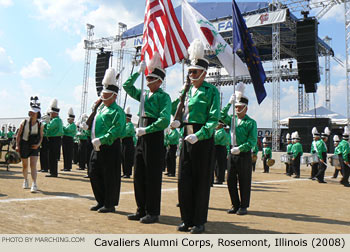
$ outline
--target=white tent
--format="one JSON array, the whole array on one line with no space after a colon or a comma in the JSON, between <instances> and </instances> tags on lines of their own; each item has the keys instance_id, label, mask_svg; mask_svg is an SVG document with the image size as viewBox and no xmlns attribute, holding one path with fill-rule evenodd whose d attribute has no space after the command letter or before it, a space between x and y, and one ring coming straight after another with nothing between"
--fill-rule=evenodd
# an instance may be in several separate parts
<instances>
[{"instance_id":1,"label":"white tent","mask_svg":"<svg viewBox=\"0 0 350 252\"><path fill-rule=\"evenodd\" d=\"M280 120L280 124L284 126L288 126L289 122L289 119L301 119L320 118L330 118L331 120L332 125L343 126L347 125L347 119L346 117L342 115L332 111L322 106L313 109L303 113L288 117ZM316 118L315 115L315 109L316 111Z\"/></svg>"}]
</instances>

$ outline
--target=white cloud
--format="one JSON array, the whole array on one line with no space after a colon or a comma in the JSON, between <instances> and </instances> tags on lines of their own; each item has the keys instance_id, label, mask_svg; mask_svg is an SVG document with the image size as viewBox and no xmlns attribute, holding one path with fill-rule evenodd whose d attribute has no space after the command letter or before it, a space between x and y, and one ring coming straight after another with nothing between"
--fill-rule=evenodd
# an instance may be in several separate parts
<instances>
[{"instance_id":1,"label":"white cloud","mask_svg":"<svg viewBox=\"0 0 350 252\"><path fill-rule=\"evenodd\" d=\"M66 49L66 52L70 57L73 61L83 61L84 59L85 52L84 45L84 39L82 39L76 46L75 48L71 49L70 48Z\"/></svg>"},{"instance_id":2,"label":"white cloud","mask_svg":"<svg viewBox=\"0 0 350 252\"><path fill-rule=\"evenodd\" d=\"M12 4L13 6L13 1L11 0L0 0L0 6L7 7L11 6Z\"/></svg>"},{"instance_id":3,"label":"white cloud","mask_svg":"<svg viewBox=\"0 0 350 252\"><path fill-rule=\"evenodd\" d=\"M11 73L13 70L13 62L10 56L8 56L5 50L5 49L0 47L0 74L5 73Z\"/></svg>"},{"instance_id":4,"label":"white cloud","mask_svg":"<svg viewBox=\"0 0 350 252\"><path fill-rule=\"evenodd\" d=\"M344 23L345 14L344 11L344 4L339 4L334 6L321 18L324 20L329 20L334 19L338 22ZM316 10L318 11L321 10L320 8Z\"/></svg>"},{"instance_id":5,"label":"white cloud","mask_svg":"<svg viewBox=\"0 0 350 252\"><path fill-rule=\"evenodd\" d=\"M46 0L33 0L34 4L37 8L39 12L39 16L37 18L49 21L51 28L61 28L66 31L74 31L79 33L81 28L81 24L82 18L87 9L86 3L89 1L85 0L62 0L58 1Z\"/></svg>"},{"instance_id":6,"label":"white cloud","mask_svg":"<svg viewBox=\"0 0 350 252\"><path fill-rule=\"evenodd\" d=\"M47 61L45 59L41 58L34 58L33 62L27 66L22 68L21 72L20 73L23 78L29 78L38 77L43 78L49 76L51 72L51 67Z\"/></svg>"}]
</instances>

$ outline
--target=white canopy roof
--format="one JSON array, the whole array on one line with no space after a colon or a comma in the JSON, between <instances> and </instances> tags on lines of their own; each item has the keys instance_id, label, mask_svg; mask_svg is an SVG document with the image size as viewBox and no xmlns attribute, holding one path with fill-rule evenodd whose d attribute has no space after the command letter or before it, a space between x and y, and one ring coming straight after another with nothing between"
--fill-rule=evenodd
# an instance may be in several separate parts
<instances>
[{"instance_id":1,"label":"white canopy roof","mask_svg":"<svg viewBox=\"0 0 350 252\"><path fill-rule=\"evenodd\" d=\"M347 119L346 117L342 115L332 111L322 106L312 109L306 112L292 116L285 118L280 120L280 124L284 126L288 126L289 122L289 119L306 119L315 118L315 109L316 111L316 118L330 118L331 120L332 125L339 125L339 126L343 125L347 125Z\"/></svg>"}]
</instances>

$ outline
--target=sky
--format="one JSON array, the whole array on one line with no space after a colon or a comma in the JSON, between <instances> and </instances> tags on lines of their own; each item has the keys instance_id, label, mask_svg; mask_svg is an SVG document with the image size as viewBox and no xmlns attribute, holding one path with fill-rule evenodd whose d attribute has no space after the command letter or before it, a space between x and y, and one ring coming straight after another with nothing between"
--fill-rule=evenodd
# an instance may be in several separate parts
<instances>
[{"instance_id":1,"label":"sky","mask_svg":"<svg viewBox=\"0 0 350 252\"><path fill-rule=\"evenodd\" d=\"M28 112L30 97L35 95L39 97L43 113L47 110L53 98L57 98L60 110L60 116L65 122L69 108L72 107L78 118L80 114L80 108L83 78L85 52L83 46L83 41L86 37L86 23L94 24L94 39L113 36L118 34L118 22L123 22L130 28L143 22L145 0L61 0L57 1L47 0L0 0L0 118L26 117ZM332 37L332 46L336 56L345 63L345 43L344 10L343 5L336 5L319 22L319 38ZM346 116L346 82L345 69L331 59L331 110ZM252 85L247 85L246 92L250 101L248 114L257 121L259 128L271 128L272 116L272 83L266 83L267 97L261 105L257 104ZM281 102L280 115L281 119L298 113L297 94L297 82L281 82ZM167 69L166 90L174 100L182 87L180 79L181 73L181 68L178 64ZM97 98L94 79L95 71L96 51L92 51L89 79L88 106L88 112L92 104ZM325 105L325 94L324 77L322 73L315 99L316 107ZM226 105L233 91L233 86L220 89L223 94L222 103ZM131 107L131 113L135 115L138 111L138 102L128 97L126 105ZM131 65L128 63L121 78L125 81L130 73ZM324 68L324 57L319 57L320 66ZM180 4L182 0L172 0L174 7ZM313 96L310 95L310 109L313 108ZM191 2L214 2L204 0L188 1ZM125 93L121 92L121 99L124 100ZM136 84L136 88L141 86L139 80ZM228 0L220 0L220 2L231 2ZM264 69L270 70L267 64Z\"/></svg>"}]
</instances>

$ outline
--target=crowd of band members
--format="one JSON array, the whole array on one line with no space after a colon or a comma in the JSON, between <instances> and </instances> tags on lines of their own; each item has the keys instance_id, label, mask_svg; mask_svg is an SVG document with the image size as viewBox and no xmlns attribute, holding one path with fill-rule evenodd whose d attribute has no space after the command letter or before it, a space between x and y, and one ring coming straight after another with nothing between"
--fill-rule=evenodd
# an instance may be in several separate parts
<instances>
[{"instance_id":1,"label":"crowd of band members","mask_svg":"<svg viewBox=\"0 0 350 252\"><path fill-rule=\"evenodd\" d=\"M246 215L250 204L252 173L255 169L256 158L252 162L252 154L257 156L257 123L247 115L248 99L244 92L244 84L239 84L227 105L220 111L219 94L217 88L205 81L208 62L205 58L195 58L188 69L191 85L186 96L182 122L175 120L171 121L171 114L174 115L179 99L172 102L169 95L160 87L165 77L165 71L159 66L149 67L146 79L148 88L144 94L144 110L140 117L141 123L135 129L131 121L131 114L124 112L115 101L119 90L116 84L116 74L113 68L107 69L104 79L100 97L94 104L92 117L83 116L77 126L74 122L74 113L68 113L68 123L65 127L59 115L57 100L51 104L48 117L43 121L44 129L40 158L41 172L50 172L45 177L58 177L57 167L62 144L64 166L62 170L67 172L72 170L72 162L79 164L79 170L86 170L97 204L89 209L101 213L114 212L119 203L122 172L125 179L133 175L135 197L137 208L135 213L128 215L128 219L146 224L159 222L161 199L162 173L167 166L167 175L173 178L176 174L176 156L178 145L180 150L178 178L178 194L181 222L177 230L183 232L188 231L195 234L204 232L208 214L210 187L214 184L222 184L225 180L225 173L227 169L227 184L232 206L226 213L231 214ZM300 178L300 158L303 153L298 132L292 132L293 145L288 147L288 153L292 154L293 165L286 168L287 176L294 172L296 178ZM131 98L141 102L141 90L133 85L146 68L142 61L139 72L134 73L122 86ZM345 143L340 142L336 150L342 162L343 185L348 185L349 169L349 146L345 139ZM323 184L326 159L324 145L316 142L317 153L323 162L313 174ZM273 156L265 138L262 156L265 174L269 172L267 162ZM235 117L228 111L234 104ZM234 125L235 139L230 135ZM234 146L230 138L235 140ZM90 117L94 119L88 123ZM135 134L137 139L135 148Z\"/></svg>"}]
</instances>

